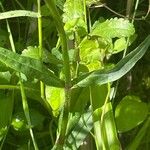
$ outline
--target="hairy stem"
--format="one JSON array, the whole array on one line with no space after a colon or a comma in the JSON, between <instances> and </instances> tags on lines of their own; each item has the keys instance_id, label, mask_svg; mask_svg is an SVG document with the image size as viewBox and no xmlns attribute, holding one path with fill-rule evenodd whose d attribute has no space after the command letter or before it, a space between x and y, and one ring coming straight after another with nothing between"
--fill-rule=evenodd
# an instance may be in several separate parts
<instances>
[{"instance_id":1,"label":"hairy stem","mask_svg":"<svg viewBox=\"0 0 150 150\"><path fill-rule=\"evenodd\" d=\"M64 61L64 65L65 83L65 98L64 109L63 107L62 112L61 116L62 116L60 123L60 131L56 141L56 143L53 149L63 149L63 144L64 146L66 132L68 121L68 117L70 106L70 100L71 84L71 80L70 67L69 60L68 47L66 35L64 30L62 21L60 16L58 12L56 7L55 2L54 0L44 0L55 22L57 30L58 30L59 35L61 43L63 59Z\"/></svg>"}]
</instances>

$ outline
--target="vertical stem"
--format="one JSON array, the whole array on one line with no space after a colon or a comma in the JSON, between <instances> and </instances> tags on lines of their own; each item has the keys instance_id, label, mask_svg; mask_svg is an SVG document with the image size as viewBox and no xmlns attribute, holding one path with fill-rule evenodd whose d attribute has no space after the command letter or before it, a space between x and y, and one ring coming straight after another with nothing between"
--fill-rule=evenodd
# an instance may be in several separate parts
<instances>
[{"instance_id":1,"label":"vertical stem","mask_svg":"<svg viewBox=\"0 0 150 150\"><path fill-rule=\"evenodd\" d=\"M83 0L84 4L84 20L86 24L87 26L88 24L87 21L87 13L86 4L86 0ZM86 30L88 31L88 25L87 28Z\"/></svg>"},{"instance_id":2,"label":"vertical stem","mask_svg":"<svg viewBox=\"0 0 150 150\"><path fill-rule=\"evenodd\" d=\"M134 23L134 19L136 14L139 3L139 0L136 0L136 2L133 15L131 22L132 23ZM129 46L129 41L130 39L128 37L126 47L123 54L123 58L124 58L127 52L128 44ZM130 14L129 13L129 15L130 15Z\"/></svg>"},{"instance_id":3,"label":"vertical stem","mask_svg":"<svg viewBox=\"0 0 150 150\"><path fill-rule=\"evenodd\" d=\"M63 147L65 140L67 126L68 122L68 118L70 106L70 102L71 88L71 80L70 67L69 60L68 47L66 35L63 27L63 23L56 7L55 2L54 0L44 0L55 22L57 30L58 30L59 35L61 43L62 49L62 53L64 62L64 66L65 82L65 100L64 107L61 114L62 118L60 124L60 132L56 141L56 143L53 149L59 149L59 150L63 149Z\"/></svg>"},{"instance_id":4,"label":"vertical stem","mask_svg":"<svg viewBox=\"0 0 150 150\"><path fill-rule=\"evenodd\" d=\"M41 9L40 0L37 0L38 10L39 15L38 20L38 31L39 45L39 56L42 61L43 52L43 48L42 50L43 45L42 40L42 22ZM45 99L45 86L43 82L41 80L40 84L41 94L42 99Z\"/></svg>"},{"instance_id":5,"label":"vertical stem","mask_svg":"<svg viewBox=\"0 0 150 150\"><path fill-rule=\"evenodd\" d=\"M29 111L29 109L26 97L25 93L24 86L21 80L21 75L20 77L20 87L22 99L23 108L24 110L25 116L27 120L29 127L30 134L33 142L34 148L36 150L38 150L38 147L34 137L34 135L31 127L32 127L30 116Z\"/></svg>"}]
</instances>

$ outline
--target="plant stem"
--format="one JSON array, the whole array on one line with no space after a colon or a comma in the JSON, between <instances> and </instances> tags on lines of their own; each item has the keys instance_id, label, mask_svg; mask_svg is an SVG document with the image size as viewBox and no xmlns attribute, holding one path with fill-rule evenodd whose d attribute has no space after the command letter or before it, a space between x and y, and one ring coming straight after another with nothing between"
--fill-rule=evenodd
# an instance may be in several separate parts
<instances>
[{"instance_id":1,"label":"plant stem","mask_svg":"<svg viewBox=\"0 0 150 150\"><path fill-rule=\"evenodd\" d=\"M25 116L27 120L29 127L30 134L33 142L34 148L36 150L38 150L38 147L34 137L34 135L31 127L32 127L31 119L30 118L29 109L26 97L25 92L24 86L21 80L21 75L20 77L20 87L22 99L23 108L24 110Z\"/></svg>"},{"instance_id":2,"label":"plant stem","mask_svg":"<svg viewBox=\"0 0 150 150\"><path fill-rule=\"evenodd\" d=\"M63 27L63 23L60 16L55 4L55 1L53 0L44 0L55 22L57 30L58 30L59 35L61 43L62 49L62 53L64 62L64 66L65 82L65 99L64 108L62 110L62 118L60 124L60 132L56 141L56 143L53 149L63 149L63 144L64 146L66 132L68 121L68 116L70 107L70 103L71 87L71 80L70 67L69 60L68 47L66 35Z\"/></svg>"},{"instance_id":3,"label":"plant stem","mask_svg":"<svg viewBox=\"0 0 150 150\"><path fill-rule=\"evenodd\" d=\"M38 10L38 15L39 13L38 17L39 15L38 20L38 30L39 44L39 56L42 62L43 51L43 47L42 49L43 46L42 41L42 22L41 9L40 0L37 0ZM45 99L45 86L43 82L41 80L40 84L41 94L42 99Z\"/></svg>"}]
</instances>

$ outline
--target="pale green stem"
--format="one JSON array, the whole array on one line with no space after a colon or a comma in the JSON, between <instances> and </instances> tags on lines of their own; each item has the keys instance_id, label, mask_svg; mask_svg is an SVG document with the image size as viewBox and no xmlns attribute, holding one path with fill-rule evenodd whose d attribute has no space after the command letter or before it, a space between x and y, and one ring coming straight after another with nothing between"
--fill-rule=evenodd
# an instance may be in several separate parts
<instances>
[{"instance_id":1,"label":"pale green stem","mask_svg":"<svg viewBox=\"0 0 150 150\"><path fill-rule=\"evenodd\" d=\"M43 54L43 50L42 46L43 48L42 37L42 20L41 11L41 7L40 0L37 0L38 10L38 15L39 13L38 17L39 15L38 20L38 30L39 44L39 56L42 61ZM41 80L40 84L41 94L42 99L45 99L45 86L43 82Z\"/></svg>"},{"instance_id":2,"label":"pale green stem","mask_svg":"<svg viewBox=\"0 0 150 150\"><path fill-rule=\"evenodd\" d=\"M62 110L62 118L60 124L60 132L57 138L56 143L56 144L53 149L59 149L59 150L63 149L63 147L65 140L67 126L68 122L68 118L70 106L71 92L71 80L70 65L69 60L68 47L66 35L63 27L63 23L60 16L58 11L56 7L55 1L53 0L44 0L55 22L56 27L58 31L61 43L62 48L62 52L64 64L64 68L65 82L65 99L64 108Z\"/></svg>"},{"instance_id":3,"label":"pale green stem","mask_svg":"<svg viewBox=\"0 0 150 150\"><path fill-rule=\"evenodd\" d=\"M134 23L134 19L136 14L139 3L139 0L136 0L136 2L134 10L133 16L131 20L131 23ZM126 55L129 43L130 37L128 37L126 47L123 54L123 59ZM129 13L129 15L130 15L130 14Z\"/></svg>"},{"instance_id":4,"label":"pale green stem","mask_svg":"<svg viewBox=\"0 0 150 150\"><path fill-rule=\"evenodd\" d=\"M32 129L32 125L29 112L29 109L26 97L25 92L24 86L21 80L21 75L20 77L20 87L22 99L22 102L25 115L26 118L28 123L30 134L33 142L34 148L36 150L38 150L38 147L36 142L34 136Z\"/></svg>"}]
</instances>

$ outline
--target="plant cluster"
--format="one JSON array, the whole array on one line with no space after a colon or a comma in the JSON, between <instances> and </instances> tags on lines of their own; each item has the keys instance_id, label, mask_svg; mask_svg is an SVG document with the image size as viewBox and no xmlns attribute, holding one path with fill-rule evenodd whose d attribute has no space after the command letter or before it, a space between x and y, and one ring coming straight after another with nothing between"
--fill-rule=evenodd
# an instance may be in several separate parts
<instances>
[{"instance_id":1,"label":"plant cluster","mask_svg":"<svg viewBox=\"0 0 150 150\"><path fill-rule=\"evenodd\" d=\"M149 104L147 91L150 91L150 71L148 67L149 59L149 51L145 54L150 45L150 34L146 32L149 30L149 7L147 12L144 11L148 4L141 1L128 0L126 7L124 1L118 2L116 9L113 3L96 0L29 0L22 1L16 0L8 1L1 0L0 5L1 10L0 17L0 122L0 149L5 150L26 150L30 149L38 150L42 149L65 150L89 149L106 150L118 150L123 149L132 150L139 149L145 145L145 149L148 150L150 146L150 142L148 138L150 135L146 133L150 127ZM125 15L121 11L121 7L126 10ZM143 25L146 29L140 30ZM146 139L144 144L141 139ZM110 7L115 8L113 11ZM137 9L140 7L141 11ZM143 60L140 59L144 56Z\"/></svg>"}]
</instances>

